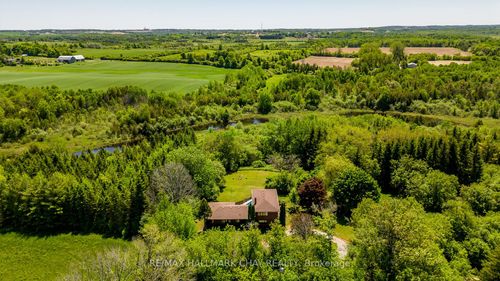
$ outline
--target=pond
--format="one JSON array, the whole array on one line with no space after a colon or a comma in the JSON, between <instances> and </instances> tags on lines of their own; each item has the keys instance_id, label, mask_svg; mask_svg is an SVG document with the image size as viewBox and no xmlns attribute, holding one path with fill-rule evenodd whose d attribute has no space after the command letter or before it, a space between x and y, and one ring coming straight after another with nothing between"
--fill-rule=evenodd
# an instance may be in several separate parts
<instances>
[{"instance_id":1,"label":"pond","mask_svg":"<svg viewBox=\"0 0 500 281\"><path fill-rule=\"evenodd\" d=\"M238 123L242 123L244 125L257 125L269 122L269 120L265 118L247 118L249 119L244 119L240 120L237 122L231 122L227 125L234 128ZM206 128L206 130L211 131L216 131L221 130L227 128L222 124L217 124L215 125L211 125ZM197 130L195 131L199 131L201 130Z\"/></svg>"},{"instance_id":2,"label":"pond","mask_svg":"<svg viewBox=\"0 0 500 281\"><path fill-rule=\"evenodd\" d=\"M80 151L73 153L73 155L78 156L80 156L84 154L85 153L89 152L93 154L96 154L100 152L100 151L104 151L109 153L113 153L116 151L120 151L122 150L121 145L116 145L118 146L110 146L99 148L94 149L89 151Z\"/></svg>"}]
</instances>

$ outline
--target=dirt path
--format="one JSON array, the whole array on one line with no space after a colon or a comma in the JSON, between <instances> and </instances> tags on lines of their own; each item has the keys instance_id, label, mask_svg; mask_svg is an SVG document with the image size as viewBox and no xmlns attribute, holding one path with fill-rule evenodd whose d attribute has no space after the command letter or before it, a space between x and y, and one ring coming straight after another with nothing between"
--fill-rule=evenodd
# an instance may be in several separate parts
<instances>
[{"instance_id":1,"label":"dirt path","mask_svg":"<svg viewBox=\"0 0 500 281\"><path fill-rule=\"evenodd\" d=\"M348 253L348 245L349 243L347 241L335 236L332 236L331 239L337 246L337 250L339 254L339 257L342 259L346 257ZM322 231L313 228L313 232L315 235L319 235L323 236L328 237L328 234ZM292 235L291 229L288 226L285 232L287 236Z\"/></svg>"},{"instance_id":2,"label":"dirt path","mask_svg":"<svg viewBox=\"0 0 500 281\"><path fill-rule=\"evenodd\" d=\"M335 236L331 236L331 240L337 245L337 250L339 254L339 257L342 259L346 257L348 252L348 242L340 238ZM313 231L314 234L323 236L328 237L328 234L322 231L315 229Z\"/></svg>"}]
</instances>

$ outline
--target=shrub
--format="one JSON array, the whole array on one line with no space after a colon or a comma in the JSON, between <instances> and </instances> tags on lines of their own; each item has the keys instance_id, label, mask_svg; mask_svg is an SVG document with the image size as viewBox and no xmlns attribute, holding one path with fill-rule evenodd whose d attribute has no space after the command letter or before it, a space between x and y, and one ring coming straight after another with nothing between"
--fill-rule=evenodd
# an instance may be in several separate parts
<instances>
[{"instance_id":1,"label":"shrub","mask_svg":"<svg viewBox=\"0 0 500 281\"><path fill-rule=\"evenodd\" d=\"M252 162L252 167L257 168L261 168L266 166L266 163L263 161L261 160L257 160Z\"/></svg>"}]
</instances>

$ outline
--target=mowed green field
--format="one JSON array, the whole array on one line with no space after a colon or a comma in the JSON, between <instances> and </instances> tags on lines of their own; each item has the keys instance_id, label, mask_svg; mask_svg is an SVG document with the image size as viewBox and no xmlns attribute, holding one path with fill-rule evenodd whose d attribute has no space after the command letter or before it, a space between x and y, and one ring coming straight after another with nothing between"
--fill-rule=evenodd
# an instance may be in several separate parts
<instances>
[{"instance_id":1,"label":"mowed green field","mask_svg":"<svg viewBox=\"0 0 500 281\"><path fill-rule=\"evenodd\" d=\"M225 177L226 186L222 193L217 197L218 201L223 202L237 202L251 197L251 189L261 189L265 188L265 184L266 178L272 176L276 174L276 172L261 169L245 168L241 168L237 173L230 174Z\"/></svg>"},{"instance_id":2,"label":"mowed green field","mask_svg":"<svg viewBox=\"0 0 500 281\"><path fill-rule=\"evenodd\" d=\"M41 238L37 237L25 237L19 234L13 233L0 234L0 280L8 281L21 280L56 280L72 272L75 266L81 263L95 258L97 254L107 250L113 247L120 247L124 248L130 246L130 242L114 239L105 239L98 235L72 235L66 234Z\"/></svg>"},{"instance_id":3,"label":"mowed green field","mask_svg":"<svg viewBox=\"0 0 500 281\"><path fill-rule=\"evenodd\" d=\"M139 62L105 61L96 60L73 64L54 66L28 66L6 67L0 68L0 84L17 84L30 87L37 86L48 86L55 85L63 89L105 89L114 86L134 85L148 90L169 91L184 93L195 90L213 80L222 81L231 70L207 66L156 62Z\"/></svg>"}]
</instances>

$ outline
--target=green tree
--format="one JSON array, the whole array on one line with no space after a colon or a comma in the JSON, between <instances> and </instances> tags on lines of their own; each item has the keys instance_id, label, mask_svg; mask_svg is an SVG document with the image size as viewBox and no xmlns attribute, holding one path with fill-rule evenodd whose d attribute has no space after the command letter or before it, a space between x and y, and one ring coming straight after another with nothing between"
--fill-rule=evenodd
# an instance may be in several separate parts
<instances>
[{"instance_id":1,"label":"green tree","mask_svg":"<svg viewBox=\"0 0 500 281\"><path fill-rule=\"evenodd\" d=\"M422 204L427 211L435 212L439 212L442 210L444 203L456 197L459 189L459 185L457 177L450 175L448 175L442 172L434 170L425 175L425 178L417 177L417 180L413 179L413 182L408 189L408 195L413 196Z\"/></svg>"},{"instance_id":2,"label":"green tree","mask_svg":"<svg viewBox=\"0 0 500 281\"><path fill-rule=\"evenodd\" d=\"M310 109L316 109L320 103L321 99L321 95L319 91L315 89L311 88L306 93L304 97L305 98L306 106Z\"/></svg>"},{"instance_id":3,"label":"green tree","mask_svg":"<svg viewBox=\"0 0 500 281\"><path fill-rule=\"evenodd\" d=\"M223 177L225 173L224 168L218 161L214 161L209 153L193 146L190 146L177 149L170 152L167 156L167 161L178 163L180 163L188 170L196 185L197 189L197 193L200 197L209 200L215 200L224 181Z\"/></svg>"},{"instance_id":4,"label":"green tree","mask_svg":"<svg viewBox=\"0 0 500 281\"><path fill-rule=\"evenodd\" d=\"M295 187L296 187L296 180L293 174L289 172L284 171L277 174L266 179L265 186L266 189L276 189L279 195L283 195L284 196L288 195L291 190Z\"/></svg>"},{"instance_id":5,"label":"green tree","mask_svg":"<svg viewBox=\"0 0 500 281\"><path fill-rule=\"evenodd\" d=\"M453 234L453 238L458 241L464 241L477 227L476 219L472 210L470 206L466 203L462 201L455 200L451 200L446 203L444 207L443 214L448 217L452 226Z\"/></svg>"},{"instance_id":6,"label":"green tree","mask_svg":"<svg viewBox=\"0 0 500 281\"><path fill-rule=\"evenodd\" d=\"M259 96L258 109L259 113L264 114L270 113L272 109L273 95L266 91L264 91L259 94Z\"/></svg>"},{"instance_id":7,"label":"green tree","mask_svg":"<svg viewBox=\"0 0 500 281\"><path fill-rule=\"evenodd\" d=\"M326 158L323 165L321 166L322 168L320 172L320 177L324 180L326 187L331 187L334 181L345 171L349 169L354 169L357 167L346 157L338 155L334 155Z\"/></svg>"},{"instance_id":8,"label":"green tree","mask_svg":"<svg viewBox=\"0 0 500 281\"><path fill-rule=\"evenodd\" d=\"M146 218L149 223L153 223L157 225L161 231L169 231L184 239L188 239L196 233L196 228L195 217L193 209L188 203L182 202L175 204L171 203L165 198L159 202L157 210L150 217Z\"/></svg>"},{"instance_id":9,"label":"green tree","mask_svg":"<svg viewBox=\"0 0 500 281\"><path fill-rule=\"evenodd\" d=\"M280 202L280 206L279 221L282 226L286 226L286 214L287 210L286 207L286 203L284 202Z\"/></svg>"},{"instance_id":10,"label":"green tree","mask_svg":"<svg viewBox=\"0 0 500 281\"><path fill-rule=\"evenodd\" d=\"M243 150L243 146L238 139L237 135L236 130L228 130L218 134L215 141L215 154L217 158L221 162L225 169L228 173L232 172L236 172L239 168L246 160L246 155Z\"/></svg>"},{"instance_id":11,"label":"green tree","mask_svg":"<svg viewBox=\"0 0 500 281\"><path fill-rule=\"evenodd\" d=\"M496 245L498 246L493 250L490 253L487 260L484 264L484 266L480 272L481 280L486 281L491 281L500 280L500 246Z\"/></svg>"},{"instance_id":12,"label":"green tree","mask_svg":"<svg viewBox=\"0 0 500 281\"><path fill-rule=\"evenodd\" d=\"M400 42L394 42L395 43L392 43L390 49L391 47L392 58L395 63L399 66L401 66L402 63L405 63L406 59L405 52L404 53L405 46Z\"/></svg>"},{"instance_id":13,"label":"green tree","mask_svg":"<svg viewBox=\"0 0 500 281\"><path fill-rule=\"evenodd\" d=\"M333 184L333 199L338 207L337 211L341 217L350 217L352 210L365 198L369 198L378 201L380 197L380 189L374 179L366 172L358 168L343 171Z\"/></svg>"},{"instance_id":14,"label":"green tree","mask_svg":"<svg viewBox=\"0 0 500 281\"><path fill-rule=\"evenodd\" d=\"M361 270L358 274L360 279L371 280L410 280L414 279L425 280L448 280L452 278L453 273L438 244L439 233L429 225L422 207L413 199L395 199L389 198L377 203L370 199L364 199L354 212L352 217L355 228L355 240L353 241L356 267Z\"/></svg>"},{"instance_id":15,"label":"green tree","mask_svg":"<svg viewBox=\"0 0 500 281\"><path fill-rule=\"evenodd\" d=\"M211 209L206 199L203 198L200 202L199 208L198 217L205 219L211 216Z\"/></svg>"},{"instance_id":16,"label":"green tree","mask_svg":"<svg viewBox=\"0 0 500 281\"><path fill-rule=\"evenodd\" d=\"M483 216L490 211L496 211L500 210L500 191L496 191L491 188L483 183L476 183L469 186L464 186L461 190L461 195L464 200L467 201L474 211L475 214Z\"/></svg>"},{"instance_id":17,"label":"green tree","mask_svg":"<svg viewBox=\"0 0 500 281\"><path fill-rule=\"evenodd\" d=\"M426 162L421 160L416 160L407 156L403 156L399 161L392 161L392 165L391 184L391 193L396 195L409 196L409 189L416 179L420 184L422 179L428 173L430 169Z\"/></svg>"}]
</instances>

